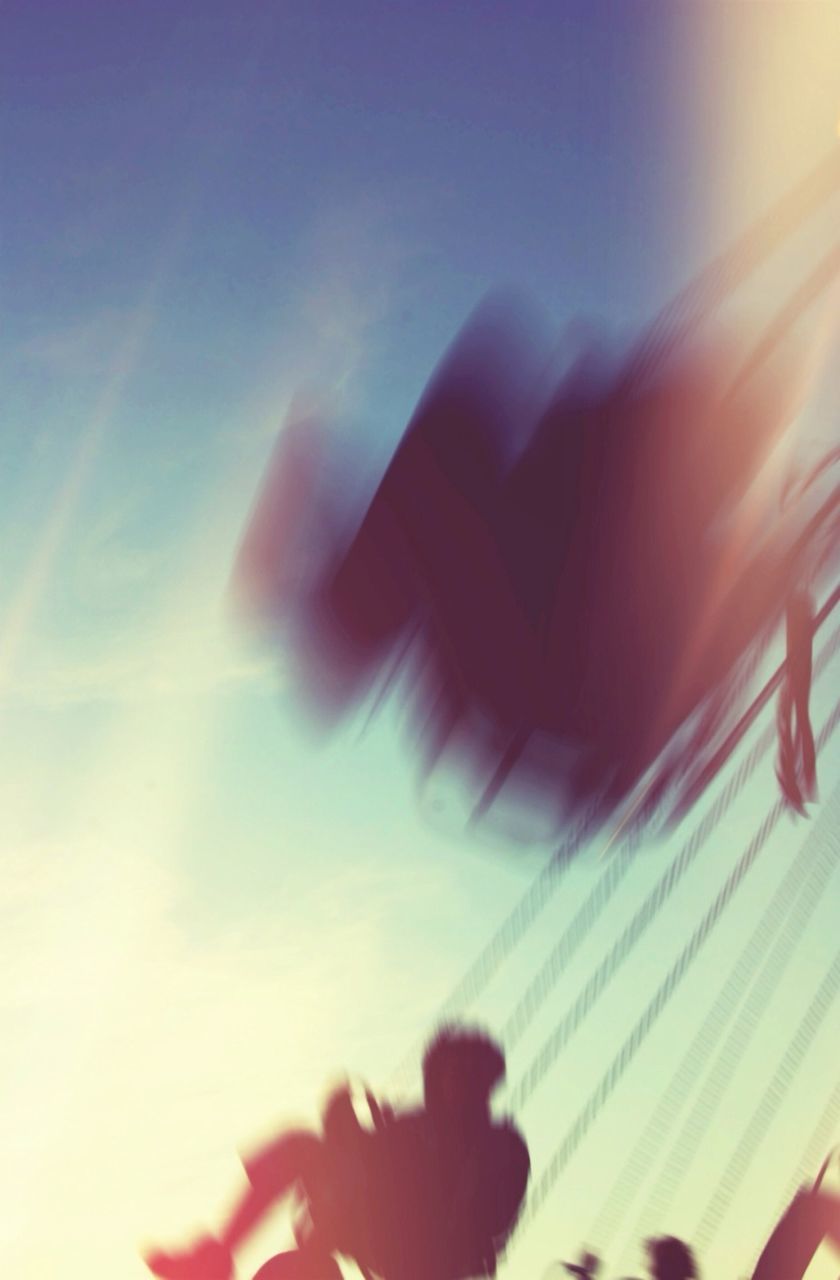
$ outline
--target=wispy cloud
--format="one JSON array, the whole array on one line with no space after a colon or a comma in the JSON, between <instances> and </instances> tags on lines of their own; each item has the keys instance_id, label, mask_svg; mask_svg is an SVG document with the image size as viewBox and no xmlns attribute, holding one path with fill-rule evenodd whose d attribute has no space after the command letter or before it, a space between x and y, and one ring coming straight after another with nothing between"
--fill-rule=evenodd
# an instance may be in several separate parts
<instances>
[{"instance_id":1,"label":"wispy cloud","mask_svg":"<svg viewBox=\"0 0 840 1280\"><path fill-rule=\"evenodd\" d=\"M16 356L21 362L53 377L76 382L81 378L107 376L114 364L122 336L130 330L134 318L131 310L103 304L21 341L16 350Z\"/></svg>"},{"instance_id":2,"label":"wispy cloud","mask_svg":"<svg viewBox=\"0 0 840 1280\"><path fill-rule=\"evenodd\" d=\"M145 632L104 643L90 643L88 653L76 657L65 652L56 653L52 646L32 647L22 664L17 677L3 692L3 700L8 704L54 708L95 703L121 704L202 697L247 686L264 688L267 693L278 686L278 664L272 655L239 647L220 625L210 628L185 622L175 635L170 631L164 638Z\"/></svg>"}]
</instances>

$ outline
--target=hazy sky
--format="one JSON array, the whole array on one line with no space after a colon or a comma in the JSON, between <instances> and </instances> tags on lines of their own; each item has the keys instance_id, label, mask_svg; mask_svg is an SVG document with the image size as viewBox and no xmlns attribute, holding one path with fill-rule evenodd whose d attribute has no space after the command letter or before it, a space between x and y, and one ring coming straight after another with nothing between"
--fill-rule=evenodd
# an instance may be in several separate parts
<instances>
[{"instance_id":1,"label":"hazy sky","mask_svg":"<svg viewBox=\"0 0 840 1280\"><path fill-rule=\"evenodd\" d=\"M349 1068L387 1093L394 1069L424 1038L443 999L538 871L548 850L508 850L502 838L464 836L457 815L418 789L397 708L363 736L357 723L324 745L301 722L282 662L246 643L225 604L231 561L274 437L294 393L311 388L329 397L352 484L361 490L393 444L441 351L487 288L509 284L530 294L558 335L581 316L619 339L635 330L699 266L838 142L840 4L605 2L398 4L367 0L188 4L6 0L0 5L2 384L0 435L0 847L6 871L0 891L0 1133L3 1139L0 1228L5 1269L22 1280L141 1280L140 1244L212 1225L239 1182L236 1154L290 1115L314 1117L327 1080ZM623 1160L810 825L786 819L637 1061L500 1274L531 1280L584 1242ZM540 1174L776 795L771 756L520 1119ZM740 1066L665 1220L643 1224L644 1193L626 1216L609 1253L615 1275L642 1267L632 1240L653 1227L692 1235L835 949L837 883L830 883L752 1041L732 1050ZM835 1083L840 1006L832 1007L703 1262L707 1276L744 1273L785 1193ZM645 849L509 1062L513 1085L667 864L671 845ZM520 953L474 1013L496 1030L605 867L590 853L571 872ZM738 315L760 321L832 240L836 200L747 293ZM804 340L826 339L801 437L810 450L836 440L837 343L827 305L805 325ZM814 695L818 728L839 691L836 667ZM840 769L836 742L820 770L826 807ZM285 1239L282 1225L246 1258L253 1264Z\"/></svg>"}]
</instances>

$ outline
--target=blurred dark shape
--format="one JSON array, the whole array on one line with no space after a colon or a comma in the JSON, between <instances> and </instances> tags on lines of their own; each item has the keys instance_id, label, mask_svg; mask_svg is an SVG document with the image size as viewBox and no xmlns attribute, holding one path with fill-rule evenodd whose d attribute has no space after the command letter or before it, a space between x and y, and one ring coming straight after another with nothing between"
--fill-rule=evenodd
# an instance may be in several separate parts
<instances>
[{"instance_id":1,"label":"blurred dark shape","mask_svg":"<svg viewBox=\"0 0 840 1280\"><path fill-rule=\"evenodd\" d=\"M516 1222L527 1187L530 1164L526 1143L511 1122L492 1119L489 1098L504 1076L504 1057L498 1046L482 1033L451 1027L439 1033L424 1057L424 1108L400 1113L381 1107L367 1094L374 1128L361 1125L347 1087L335 1091L325 1109L322 1132L287 1131L244 1163L250 1186L218 1240L204 1240L182 1254L152 1254L146 1259L151 1270L165 1280L230 1280L233 1251L274 1203L294 1192L303 1212L296 1224L297 1249L270 1259L258 1272L259 1280L326 1280L339 1274L333 1255L352 1258L364 1273L388 1280L457 1280L494 1274L497 1259Z\"/></svg>"},{"instance_id":2,"label":"blurred dark shape","mask_svg":"<svg viewBox=\"0 0 840 1280\"><path fill-rule=\"evenodd\" d=\"M698 1275L696 1263L692 1249L681 1240L671 1235L647 1240L646 1245L648 1256L648 1264L652 1280L694 1280Z\"/></svg>"},{"instance_id":3,"label":"blurred dark shape","mask_svg":"<svg viewBox=\"0 0 840 1280\"><path fill-rule=\"evenodd\" d=\"M526 346L527 324L511 306L492 299L478 309L439 365L353 537L338 538L332 505L317 493L317 425L299 421L286 433L243 546L236 577L248 606L286 625L305 697L318 713L331 721L373 690L408 686L422 768L430 771L443 757L466 772L475 786L477 815L486 811L505 787L524 794L559 826L582 809L601 820L637 795L635 817L649 816L711 757L746 706L757 660L787 611L790 658L780 712L779 777L785 796L800 811L815 789L815 760L808 711L811 633L808 590L836 543L836 493L819 509L810 483L783 494L758 476L791 423L796 395L791 363L720 334L704 342L683 340L657 362L609 359L593 344L548 390L541 386ZM301 533L307 520L319 531L314 539Z\"/></svg>"},{"instance_id":4,"label":"blurred dark shape","mask_svg":"<svg viewBox=\"0 0 840 1280\"><path fill-rule=\"evenodd\" d=\"M599 1257L588 1250L583 1250L577 1263L566 1262L562 1264L567 1273L578 1278L578 1280L595 1280L601 1268L601 1261Z\"/></svg>"},{"instance_id":5,"label":"blurred dark shape","mask_svg":"<svg viewBox=\"0 0 840 1280\"><path fill-rule=\"evenodd\" d=\"M779 750L776 773L783 793L789 805L802 815L805 811L805 801L813 799L816 791L816 752L808 705L812 674L813 607L810 598L800 591L793 591L788 603L786 620L787 632L788 673L780 694L777 717Z\"/></svg>"},{"instance_id":6,"label":"blurred dark shape","mask_svg":"<svg viewBox=\"0 0 840 1280\"><path fill-rule=\"evenodd\" d=\"M646 1240L644 1245L647 1256L647 1265L651 1280L697 1280L699 1273L693 1252L685 1242L673 1236L662 1236ZM599 1256L588 1250L583 1250L578 1263L561 1263L566 1272L582 1280L595 1280L603 1264Z\"/></svg>"},{"instance_id":7,"label":"blurred dark shape","mask_svg":"<svg viewBox=\"0 0 840 1280\"><path fill-rule=\"evenodd\" d=\"M830 1160L829 1155L811 1187L800 1189L774 1228L760 1256L752 1275L752 1280L802 1280L822 1243L827 1240L835 1249L840 1249L840 1198L822 1190L822 1182Z\"/></svg>"},{"instance_id":8,"label":"blurred dark shape","mask_svg":"<svg viewBox=\"0 0 840 1280\"><path fill-rule=\"evenodd\" d=\"M506 1070L504 1054L498 1045L481 1033L467 1033L463 1031L443 1030L432 1042L425 1053L422 1066L424 1102L427 1113L433 1117L460 1117L462 1123L483 1124L486 1119L488 1099L504 1079Z\"/></svg>"}]
</instances>

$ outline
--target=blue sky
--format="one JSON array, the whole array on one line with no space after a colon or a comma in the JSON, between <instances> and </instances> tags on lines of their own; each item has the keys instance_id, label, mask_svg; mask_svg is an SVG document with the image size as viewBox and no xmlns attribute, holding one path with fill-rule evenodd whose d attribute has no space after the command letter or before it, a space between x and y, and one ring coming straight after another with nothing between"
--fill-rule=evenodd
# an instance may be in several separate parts
<instances>
[{"instance_id":1,"label":"blue sky","mask_svg":"<svg viewBox=\"0 0 840 1280\"><path fill-rule=\"evenodd\" d=\"M393 1067L421 1040L443 998L541 865L546 849L510 854L500 838L464 836L457 815L420 795L396 708L362 737L357 723L324 744L302 723L281 655L267 655L238 632L225 595L236 546L275 435L296 391L315 388L334 405L334 432L357 492L383 463L441 351L486 289L508 284L530 295L556 333L582 315L619 338L632 332L711 254L819 159L835 140L840 14L837 5L610 3L343 4L7 3L0 13L3 175L0 197L0 288L2 292L0 470L0 844L6 865L0 955L9 980L0 1022L1 1130L6 1140L7 1265L24 1278L142 1276L139 1243L213 1222L239 1177L235 1153L287 1115L313 1115L326 1079L347 1066L387 1091ZM606 1179L674 1065L674 1057L806 828L785 821L762 880L704 955L705 968L656 1033L609 1126L596 1132L503 1273L533 1277L584 1240ZM538 1174L629 1020L656 983L774 793L769 758L708 861L701 862L569 1058L522 1117ZM783 1050L800 991L811 992L834 942L828 895L727 1100L728 1109L666 1227L690 1233L768 1070ZM737 1215L704 1260L708 1274L733 1273L771 1217L831 1086L833 1015ZM671 847L647 849L510 1066L513 1081L659 873ZM545 920L477 1013L498 1028L526 979L602 870L591 854L576 867ZM749 294L739 315L759 319L832 237L837 211L819 219ZM805 442L836 440L828 356L801 428ZM826 799L837 775L837 750L822 772ZM629 1244L620 1266L642 1266ZM820 691L817 721L834 700Z\"/></svg>"}]
</instances>

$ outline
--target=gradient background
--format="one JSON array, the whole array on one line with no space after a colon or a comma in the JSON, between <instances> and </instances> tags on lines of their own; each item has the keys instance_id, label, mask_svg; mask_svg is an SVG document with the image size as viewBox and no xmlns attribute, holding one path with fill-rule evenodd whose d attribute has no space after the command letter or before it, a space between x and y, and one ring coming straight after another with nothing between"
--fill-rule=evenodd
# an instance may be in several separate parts
<instances>
[{"instance_id":1,"label":"gradient background","mask_svg":"<svg viewBox=\"0 0 840 1280\"><path fill-rule=\"evenodd\" d=\"M0 531L0 923L0 1258L16 1280L142 1280L139 1246L211 1226L242 1181L236 1154L291 1117L314 1118L326 1081L348 1067L387 1092L394 1068L424 1037L443 998L536 873L548 849L508 851L502 834L464 837L459 816L431 786L419 797L397 707L363 735L358 724L322 744L302 724L280 661L244 642L225 606L229 567L275 433L296 390L311 386L330 397L356 489L380 469L436 359L483 291L502 282L530 291L558 329L583 316L619 338L632 333L700 265L836 144L840 99L840 4L818 3L528 2L388 4L381 0L193 4L6 0L0 7L2 97ZM788 819L532 1228L511 1251L500 1274L530 1280L580 1247L623 1157L794 849L815 826ZM539 1172L776 792L770 761L521 1119ZM836 944L836 883L826 895L747 1053L663 1230L690 1235ZM840 1008L832 1008L703 1266L706 1276L744 1274L761 1244L836 1081ZM647 849L508 1066L514 1082L664 866L669 847ZM496 1027L601 868L590 853L571 872L551 909L475 1014ZM802 325L803 344L824 351L800 429L806 455L837 441L836 295ZM733 315L760 323L833 238L836 201L736 301ZM609 1256L608 1275L641 1269L632 1213ZM244 1257L241 1275L286 1238L275 1223ZM818 727L840 690L836 665L814 695ZM821 764L822 796L830 796L840 767L837 744ZM833 1278L839 1264L824 1257L812 1275Z\"/></svg>"}]
</instances>

